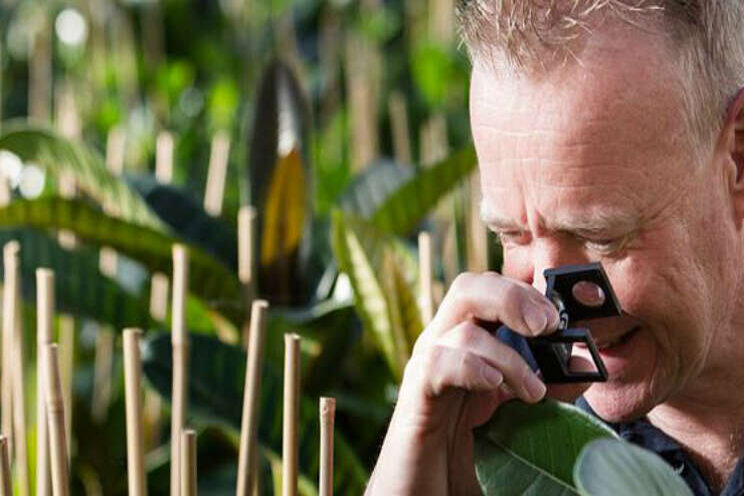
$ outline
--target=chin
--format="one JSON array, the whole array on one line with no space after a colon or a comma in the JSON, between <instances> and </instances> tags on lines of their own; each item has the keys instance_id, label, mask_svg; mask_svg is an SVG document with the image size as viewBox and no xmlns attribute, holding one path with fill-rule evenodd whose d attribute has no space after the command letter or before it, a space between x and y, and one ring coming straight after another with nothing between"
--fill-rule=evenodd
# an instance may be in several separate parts
<instances>
[{"instance_id":1,"label":"chin","mask_svg":"<svg viewBox=\"0 0 744 496\"><path fill-rule=\"evenodd\" d=\"M584 397L596 414L606 422L615 423L632 421L646 416L657 404L649 390L648 384L625 384L611 381L606 383L595 383L584 393Z\"/></svg>"}]
</instances>

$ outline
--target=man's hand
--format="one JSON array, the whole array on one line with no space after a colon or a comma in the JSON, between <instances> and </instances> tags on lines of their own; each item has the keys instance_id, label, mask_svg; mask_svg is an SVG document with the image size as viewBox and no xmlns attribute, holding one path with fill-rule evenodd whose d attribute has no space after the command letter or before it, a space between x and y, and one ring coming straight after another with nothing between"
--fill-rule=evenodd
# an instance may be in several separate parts
<instances>
[{"instance_id":1,"label":"man's hand","mask_svg":"<svg viewBox=\"0 0 744 496\"><path fill-rule=\"evenodd\" d=\"M473 466L473 442L472 429L488 420L502 402L516 397L526 402L534 403L545 397L546 387L518 353L478 325L478 321L501 322L525 337L533 337L554 331L558 325L559 317L555 307L532 286L491 273L478 274L462 274L453 283L433 320L417 340L411 358L406 367L395 410L378 462L366 491L367 495L438 494L480 494Z\"/></svg>"}]
</instances>

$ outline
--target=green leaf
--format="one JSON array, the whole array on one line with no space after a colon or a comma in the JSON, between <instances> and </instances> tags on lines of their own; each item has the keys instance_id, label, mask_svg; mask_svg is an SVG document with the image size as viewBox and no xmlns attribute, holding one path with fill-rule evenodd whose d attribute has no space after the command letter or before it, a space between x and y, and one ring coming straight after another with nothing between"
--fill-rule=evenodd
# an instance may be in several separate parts
<instances>
[{"instance_id":1,"label":"green leaf","mask_svg":"<svg viewBox=\"0 0 744 496\"><path fill-rule=\"evenodd\" d=\"M245 373L246 355L240 347L227 345L207 336L191 334L188 381L189 411L195 418L207 423L214 422L235 432L240 430ZM265 450L282 453L282 383L281 374L269 361L265 360L261 381L259 442ZM143 345L143 369L150 384L167 400L171 393L172 355L170 336L165 334L148 336ZM300 404L299 449L300 467L306 476L317 473L319 465L319 425L317 401L302 396ZM337 428L335 436L335 486L337 494L360 494L364 491L368 474ZM273 338L267 334L267 340Z\"/></svg>"},{"instance_id":2,"label":"green leaf","mask_svg":"<svg viewBox=\"0 0 744 496\"><path fill-rule=\"evenodd\" d=\"M381 231L398 235L408 235L449 192L476 169L476 158L474 148L470 145L430 167L420 169L416 174L405 181L399 187L388 193L385 201L379 201L379 206L376 211L367 218ZM371 182L367 180L365 187L370 189Z\"/></svg>"},{"instance_id":3,"label":"green leaf","mask_svg":"<svg viewBox=\"0 0 744 496\"><path fill-rule=\"evenodd\" d=\"M375 338L394 376L400 381L414 342L423 327L420 314L411 285L412 281L406 280L404 262L394 242L363 221L353 219L336 210L333 214L332 244L340 269L349 276L355 297L355 305L365 327Z\"/></svg>"},{"instance_id":4,"label":"green leaf","mask_svg":"<svg viewBox=\"0 0 744 496\"><path fill-rule=\"evenodd\" d=\"M33 162L45 168L49 173L58 178L66 173L71 175L81 190L102 205L110 205L115 208L117 217L126 221L159 230L165 230L162 224L136 192L131 189L125 182L116 177L107 169L101 156L94 150L79 142L62 137L49 130L24 124L9 125L0 138L0 148L12 152L25 162Z\"/></svg>"},{"instance_id":5,"label":"green leaf","mask_svg":"<svg viewBox=\"0 0 744 496\"><path fill-rule=\"evenodd\" d=\"M102 275L99 269L98 252L82 246L72 250L63 249L55 240L44 234L28 229L18 229L10 230L2 229L0 233L0 246L12 240L17 240L21 247L20 253L21 273L23 278L22 289L24 298L31 306L36 304L36 269L43 267L52 269L55 274L55 303L58 311L89 318L112 326L116 329L122 329L126 327L149 327L152 321L149 315L148 302L126 291L113 280Z\"/></svg>"},{"instance_id":6,"label":"green leaf","mask_svg":"<svg viewBox=\"0 0 744 496\"><path fill-rule=\"evenodd\" d=\"M15 200L5 208L0 209L0 226L20 226L44 229L48 228L69 230L84 240L101 245L106 245L139 262L152 271L159 271L168 274L172 271L172 245L181 241L163 232L110 217L79 199L67 200L59 198L44 198L36 200ZM224 266L196 247L191 246L189 284L191 292L205 300L214 308L223 309L225 315L240 319L241 311L239 284L235 275Z\"/></svg>"},{"instance_id":7,"label":"green leaf","mask_svg":"<svg viewBox=\"0 0 744 496\"><path fill-rule=\"evenodd\" d=\"M563 494L578 494L573 483L573 467L584 445L597 438L614 437L614 432L595 418L571 405L551 400L545 400L537 404L529 405L515 400L501 406L489 422L474 431L475 443L474 447L476 474L484 495Z\"/></svg>"},{"instance_id":8,"label":"green leaf","mask_svg":"<svg viewBox=\"0 0 744 496\"><path fill-rule=\"evenodd\" d=\"M579 492L586 496L608 496L622 494L631 494L649 496L684 496L693 494L682 478L658 455L627 442L614 439L597 439L584 447L574 468L574 479Z\"/></svg>"},{"instance_id":9,"label":"green leaf","mask_svg":"<svg viewBox=\"0 0 744 496\"><path fill-rule=\"evenodd\" d=\"M259 87L256 102L247 175L250 186L250 201L257 209L259 238L258 257L261 261L258 277L259 293L273 303L288 304L303 302L308 292L304 282L312 242L313 192L312 170L309 163L310 143L308 139L310 124L310 106L298 80L289 65L279 60L273 60L264 71Z\"/></svg>"}]
</instances>

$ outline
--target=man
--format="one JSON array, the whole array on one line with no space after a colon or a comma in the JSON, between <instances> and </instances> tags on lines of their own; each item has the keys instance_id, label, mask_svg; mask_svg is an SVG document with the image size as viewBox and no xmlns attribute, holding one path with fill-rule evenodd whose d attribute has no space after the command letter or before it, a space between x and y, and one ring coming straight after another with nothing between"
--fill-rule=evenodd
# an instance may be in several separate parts
<instances>
[{"instance_id":1,"label":"man","mask_svg":"<svg viewBox=\"0 0 744 496\"><path fill-rule=\"evenodd\" d=\"M533 403L546 396L546 386L517 353L479 326L476 319L502 322L526 337L554 332L559 316L542 294L544 268L601 261L625 312L622 317L589 323L609 374L608 383L547 388L547 395L572 401L582 394L592 411L632 440L680 462L681 474L697 494L744 494L744 148L744 20L744 3L740 0L470 0L458 8L461 27L473 64L470 97L471 125L479 162L485 223L501 237L504 251L503 274L464 274L454 282L432 322L419 338L404 376L395 411L367 494L477 494L479 490L474 473L472 428L485 422L503 402L515 397Z\"/></svg>"}]
</instances>

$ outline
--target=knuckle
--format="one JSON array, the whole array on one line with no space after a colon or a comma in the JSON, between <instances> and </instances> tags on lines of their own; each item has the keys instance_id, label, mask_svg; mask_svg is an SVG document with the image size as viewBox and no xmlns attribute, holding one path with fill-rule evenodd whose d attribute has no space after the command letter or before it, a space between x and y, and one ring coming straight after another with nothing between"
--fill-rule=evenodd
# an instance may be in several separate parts
<instances>
[{"instance_id":1,"label":"knuckle","mask_svg":"<svg viewBox=\"0 0 744 496\"><path fill-rule=\"evenodd\" d=\"M456 276L452 283L450 287L450 293L456 296L472 285L473 279L477 276L473 273L469 272L463 272Z\"/></svg>"},{"instance_id":2,"label":"knuckle","mask_svg":"<svg viewBox=\"0 0 744 496\"><path fill-rule=\"evenodd\" d=\"M524 296L522 288L515 284L506 284L502 292L501 299L503 307L509 309L514 308L518 308Z\"/></svg>"},{"instance_id":3,"label":"knuckle","mask_svg":"<svg viewBox=\"0 0 744 496\"><path fill-rule=\"evenodd\" d=\"M478 339L478 329L476 325L471 321L467 321L460 325L459 332L456 333L456 343L458 347L467 348L471 347L477 343Z\"/></svg>"}]
</instances>

